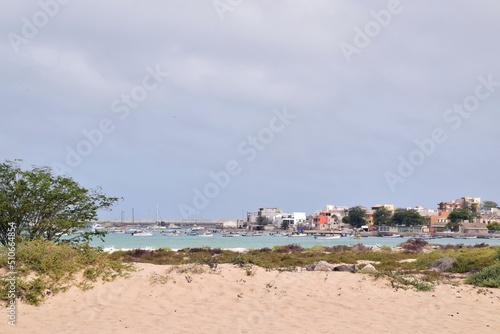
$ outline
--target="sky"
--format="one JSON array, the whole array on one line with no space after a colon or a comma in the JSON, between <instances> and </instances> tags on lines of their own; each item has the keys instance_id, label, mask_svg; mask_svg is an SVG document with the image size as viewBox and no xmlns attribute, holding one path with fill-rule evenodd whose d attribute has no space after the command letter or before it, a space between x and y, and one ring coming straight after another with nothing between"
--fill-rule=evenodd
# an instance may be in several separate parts
<instances>
[{"instance_id":1,"label":"sky","mask_svg":"<svg viewBox=\"0 0 500 334\"><path fill-rule=\"evenodd\" d=\"M499 202L500 84L500 1L446 1L264 0L140 0L72 0L2 1L0 7L0 160L23 159L21 167L50 166L57 175L66 175L88 188L102 187L107 195L123 198L112 211L99 213L104 218L130 218L134 208L135 217L152 218L158 211L161 218L188 218L237 219L261 207L277 207L285 211L311 214L329 204L347 206L393 203L397 207L424 206L435 209L438 202L470 196Z\"/></svg>"}]
</instances>

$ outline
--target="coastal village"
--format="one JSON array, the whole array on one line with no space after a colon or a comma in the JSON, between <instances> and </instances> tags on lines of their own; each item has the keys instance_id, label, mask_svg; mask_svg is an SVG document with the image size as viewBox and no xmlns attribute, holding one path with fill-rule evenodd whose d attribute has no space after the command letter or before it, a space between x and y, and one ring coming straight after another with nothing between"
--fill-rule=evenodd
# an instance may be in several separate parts
<instances>
[{"instance_id":1,"label":"coastal village","mask_svg":"<svg viewBox=\"0 0 500 334\"><path fill-rule=\"evenodd\" d=\"M110 228L119 226L124 227L132 227L137 224L155 226L159 228L171 228L182 227L187 228L212 229L256 233L267 232L288 233L305 235L318 234L356 234L362 236L454 236L489 237L493 234L500 235L500 209L495 202L489 201L482 203L479 197L462 197L454 200L439 202L434 209L418 206L411 208L397 208L392 204L377 204L368 208L359 206L353 207L334 205L327 205L323 208L309 215L305 212L285 212L279 208L273 207L262 207L257 210L246 212L246 219L231 220L201 219L184 219L123 221L104 220L98 222L102 227ZM461 219L457 222L452 216L459 212L468 212L467 219ZM363 216L354 223L349 221L355 210ZM377 213L384 210L383 220ZM403 219L393 219L396 215L403 216Z\"/></svg>"},{"instance_id":2,"label":"coastal village","mask_svg":"<svg viewBox=\"0 0 500 334\"><path fill-rule=\"evenodd\" d=\"M480 197L462 197L455 200L437 203L437 209L430 209L419 206L398 210L411 210L423 217L422 224L414 224L410 223L399 225L377 224L376 218L376 211L385 208L392 216L397 210L393 204L377 204L365 209L365 225L355 226L346 222L346 218L352 208L344 206L328 205L309 216L302 212L286 213L277 208L261 208L257 211L248 213L247 221L240 223L242 228L271 230L276 229L291 229L295 231L343 231L354 230L371 233L371 235L412 234L440 234L452 233L477 236L486 236L495 232L500 220L500 207L483 208ZM455 210L461 209L470 211L472 219L460 221L456 230L450 229L450 222L449 215ZM270 222L262 227L262 220Z\"/></svg>"}]
</instances>

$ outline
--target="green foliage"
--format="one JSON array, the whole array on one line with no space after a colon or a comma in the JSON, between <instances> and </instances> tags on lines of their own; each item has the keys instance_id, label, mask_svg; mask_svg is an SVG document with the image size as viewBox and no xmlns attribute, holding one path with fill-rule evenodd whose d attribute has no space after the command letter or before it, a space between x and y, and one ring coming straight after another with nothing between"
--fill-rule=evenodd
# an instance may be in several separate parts
<instances>
[{"instance_id":1,"label":"green foliage","mask_svg":"<svg viewBox=\"0 0 500 334\"><path fill-rule=\"evenodd\" d=\"M395 211L391 219L391 225L408 226L413 226L424 225L425 222L425 218L419 214L417 210L413 209L398 208Z\"/></svg>"},{"instance_id":2,"label":"green foliage","mask_svg":"<svg viewBox=\"0 0 500 334\"><path fill-rule=\"evenodd\" d=\"M262 226L269 225L271 222L267 217L263 216L258 216L256 220L257 224Z\"/></svg>"},{"instance_id":3,"label":"green foliage","mask_svg":"<svg viewBox=\"0 0 500 334\"><path fill-rule=\"evenodd\" d=\"M352 207L348 210L348 214L345 218L344 223L350 224L352 226L356 228L360 228L361 226L366 225L366 210L364 207L360 206L354 206L356 207Z\"/></svg>"},{"instance_id":4,"label":"green foliage","mask_svg":"<svg viewBox=\"0 0 500 334\"><path fill-rule=\"evenodd\" d=\"M477 272L489 266L494 264L498 261L499 253L499 247L474 247L472 248L462 248L452 253L447 256L456 258L457 260L453 265L450 271L458 273L462 273Z\"/></svg>"},{"instance_id":5,"label":"green foliage","mask_svg":"<svg viewBox=\"0 0 500 334\"><path fill-rule=\"evenodd\" d=\"M483 209L487 211L491 210L493 208L499 208L499 206L496 202L492 201L484 201L482 204L482 209Z\"/></svg>"},{"instance_id":6,"label":"green foliage","mask_svg":"<svg viewBox=\"0 0 500 334\"><path fill-rule=\"evenodd\" d=\"M452 230L453 231L458 231L459 227L463 222L464 221L471 221L474 219L474 215L471 211L469 207L465 207L467 208L460 208L452 210L448 216L449 223L445 226L448 228Z\"/></svg>"},{"instance_id":7,"label":"green foliage","mask_svg":"<svg viewBox=\"0 0 500 334\"><path fill-rule=\"evenodd\" d=\"M381 207L376 209L373 215L374 225L388 225L391 223L392 213L390 210L385 207Z\"/></svg>"},{"instance_id":8,"label":"green foliage","mask_svg":"<svg viewBox=\"0 0 500 334\"><path fill-rule=\"evenodd\" d=\"M73 285L86 286L98 279L109 282L119 276L127 276L132 267L110 259L108 254L97 249L86 246L65 244L56 245L52 242L40 239L19 244L16 254L16 297L36 305L43 301L48 294L53 294L66 289ZM3 279L0 283L0 300L7 300L8 282ZM0 266L6 267L8 252L6 248L0 248ZM83 272L83 281L76 282L75 276L78 272Z\"/></svg>"},{"instance_id":9,"label":"green foliage","mask_svg":"<svg viewBox=\"0 0 500 334\"><path fill-rule=\"evenodd\" d=\"M492 222L487 225L488 230L499 231L500 231L500 222Z\"/></svg>"},{"instance_id":10,"label":"green foliage","mask_svg":"<svg viewBox=\"0 0 500 334\"><path fill-rule=\"evenodd\" d=\"M280 227L283 230L288 230L290 226L289 221L285 220L286 221L283 221Z\"/></svg>"},{"instance_id":11,"label":"green foliage","mask_svg":"<svg viewBox=\"0 0 500 334\"><path fill-rule=\"evenodd\" d=\"M97 218L97 211L101 209L108 209L117 202L118 198L105 196L101 189L87 189L82 187L72 179L68 177L53 175L51 169L47 167L34 167L30 170L23 171L11 161L0 164L0 244L6 246L9 241L9 232L13 233L16 244L25 240L44 239L59 242L64 234L70 234L79 229L83 229L88 222ZM88 241L94 235L102 236L102 233L89 233L76 236L68 241L77 242Z\"/></svg>"},{"instance_id":12,"label":"green foliage","mask_svg":"<svg viewBox=\"0 0 500 334\"><path fill-rule=\"evenodd\" d=\"M473 274L467 277L466 282L467 283L482 287L500 288L500 263L496 263L496 264L489 266L485 268L481 271Z\"/></svg>"}]
</instances>

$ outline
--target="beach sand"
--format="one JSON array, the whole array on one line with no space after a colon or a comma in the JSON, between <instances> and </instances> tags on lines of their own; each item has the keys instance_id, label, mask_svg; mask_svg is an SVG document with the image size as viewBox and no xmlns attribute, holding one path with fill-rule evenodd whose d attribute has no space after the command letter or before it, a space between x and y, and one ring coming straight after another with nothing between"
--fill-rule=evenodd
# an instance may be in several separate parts
<instances>
[{"instance_id":1,"label":"beach sand","mask_svg":"<svg viewBox=\"0 0 500 334\"><path fill-rule=\"evenodd\" d=\"M282 331L289 333L428 333L500 333L500 291L496 289L475 288L467 285L438 285L434 292L419 292L392 288L388 281L381 279L375 281L372 276L342 272L277 272L255 267L250 271L231 265L219 265L215 272L204 266L205 273L197 273L199 266L185 272L178 272L169 266L159 266L148 264L136 264L139 270L131 274L130 279L120 278L110 283L97 283L92 290L84 291L74 288L50 298L39 307L22 304L18 305L17 313L18 321L16 327L8 326L6 315L0 325L1 333L222 333L272 333Z\"/></svg>"}]
</instances>

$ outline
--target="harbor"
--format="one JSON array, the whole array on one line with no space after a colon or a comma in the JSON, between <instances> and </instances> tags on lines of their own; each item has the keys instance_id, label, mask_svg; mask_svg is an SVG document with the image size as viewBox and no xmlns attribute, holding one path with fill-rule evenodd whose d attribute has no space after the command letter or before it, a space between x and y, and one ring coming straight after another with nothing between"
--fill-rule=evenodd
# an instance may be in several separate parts
<instances>
[{"instance_id":1,"label":"harbor","mask_svg":"<svg viewBox=\"0 0 500 334\"><path fill-rule=\"evenodd\" d=\"M92 247L101 247L106 250L133 249L137 248L146 249L154 249L163 248L178 249L200 247L231 249L239 250L246 249L269 248L282 245L295 244L307 248L319 245L326 246L363 244L367 246L378 247L386 246L394 247L406 241L409 237L385 237L373 236L359 237L351 236L328 239L315 238L313 234L300 237L278 233L260 233L246 234L247 232L235 233L241 237L229 237L221 231L213 230L192 235L188 229L173 235L166 231L148 230L152 235L145 237L135 237L131 234L122 232L116 233L111 232L107 234L103 241L95 239L90 243ZM444 237L426 240L431 244L440 245L452 244L454 245L461 244L469 246L483 243L494 246L500 246L500 239L490 238ZM208 232L213 237L206 237Z\"/></svg>"}]
</instances>

